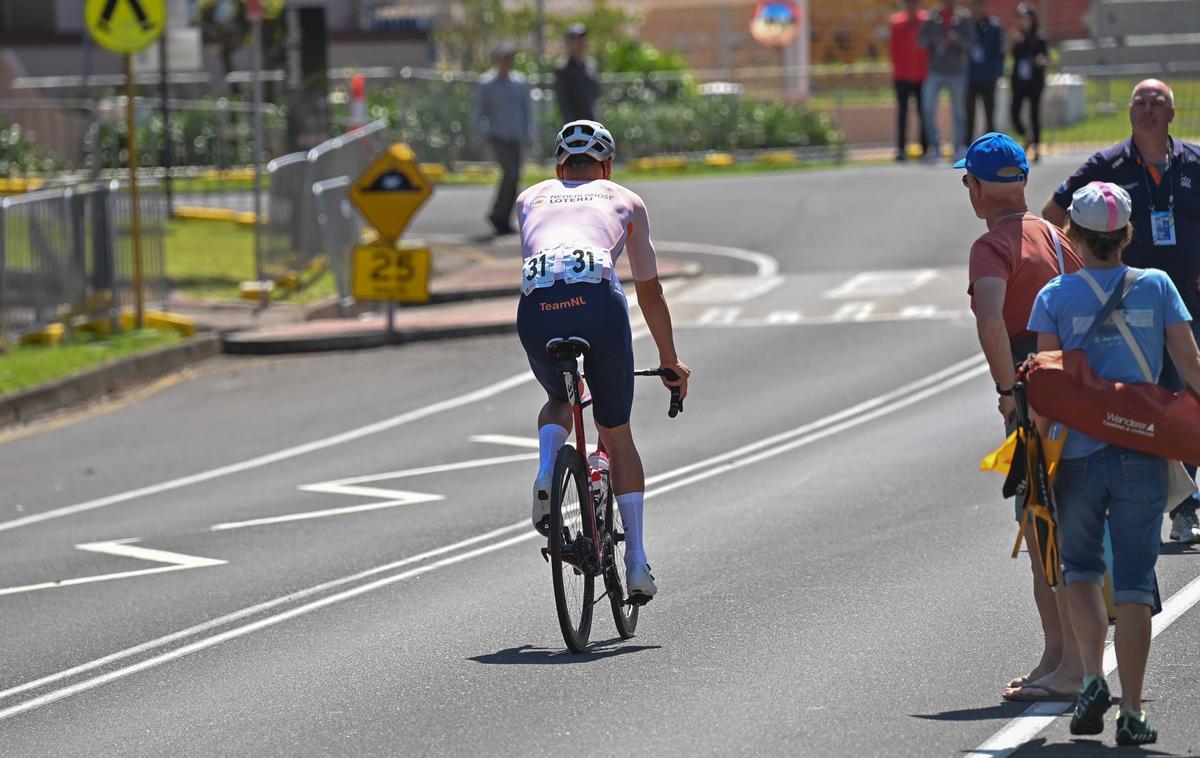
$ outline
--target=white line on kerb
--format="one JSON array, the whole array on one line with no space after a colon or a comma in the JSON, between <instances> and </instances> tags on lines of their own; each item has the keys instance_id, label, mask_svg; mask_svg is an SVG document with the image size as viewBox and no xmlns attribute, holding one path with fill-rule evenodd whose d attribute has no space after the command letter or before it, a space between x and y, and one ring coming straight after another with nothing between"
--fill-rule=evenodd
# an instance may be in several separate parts
<instances>
[{"instance_id":1,"label":"white line on kerb","mask_svg":"<svg viewBox=\"0 0 1200 758\"><path fill-rule=\"evenodd\" d=\"M966 756L966 758L1006 758L1035 737L1058 718L1070 712L1073 705L1061 703L1036 703L1027 709ZM1152 619L1152 640L1200 601L1200 577L1197 577L1163 603L1163 610ZM1110 642L1105 649L1103 668L1106 677L1117 667L1114 645Z\"/></svg>"},{"instance_id":2,"label":"white line on kerb","mask_svg":"<svg viewBox=\"0 0 1200 758\"><path fill-rule=\"evenodd\" d=\"M175 649L44 694L0 711L0 721L127 676L321 608L412 577L540 537L530 529L527 520L515 524L427 553L336 580L236 612L73 668L0 692L0 699L26 692L219 627L254 614L362 579L516 531L527 530L521 534L423 566L346 590L241 626L226 630ZM981 358L972 358L881 396L787 432L669 472L653 480L662 481L695 471L698 467L711 466L690 477L646 492L647 499L661 495L674 489L771 458L910 406L974 378L988 369ZM781 438L790 439L787 444L777 444Z\"/></svg>"}]
</instances>

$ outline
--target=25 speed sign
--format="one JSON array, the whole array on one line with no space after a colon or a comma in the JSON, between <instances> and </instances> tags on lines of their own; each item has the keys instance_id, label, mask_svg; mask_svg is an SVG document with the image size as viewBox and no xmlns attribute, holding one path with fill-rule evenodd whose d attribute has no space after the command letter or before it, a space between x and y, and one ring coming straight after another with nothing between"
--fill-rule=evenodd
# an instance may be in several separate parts
<instances>
[{"instance_id":1,"label":"25 speed sign","mask_svg":"<svg viewBox=\"0 0 1200 758\"><path fill-rule=\"evenodd\" d=\"M352 293L356 300L406 302L426 302L429 298L428 288L431 264L430 250L426 247L395 248L388 245L380 244L357 247L354 252L352 278Z\"/></svg>"}]
</instances>

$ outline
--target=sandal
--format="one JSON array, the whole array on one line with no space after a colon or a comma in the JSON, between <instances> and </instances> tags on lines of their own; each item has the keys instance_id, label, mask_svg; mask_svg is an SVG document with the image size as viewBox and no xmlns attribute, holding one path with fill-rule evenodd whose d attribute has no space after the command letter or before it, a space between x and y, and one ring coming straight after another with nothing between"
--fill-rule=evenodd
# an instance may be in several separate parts
<instances>
[{"instance_id":1,"label":"sandal","mask_svg":"<svg viewBox=\"0 0 1200 758\"><path fill-rule=\"evenodd\" d=\"M1095 735L1103 732L1103 715L1112 706L1110 689L1104 678L1099 676L1091 676L1086 679L1080 689L1070 724L1070 734L1075 735Z\"/></svg>"}]
</instances>

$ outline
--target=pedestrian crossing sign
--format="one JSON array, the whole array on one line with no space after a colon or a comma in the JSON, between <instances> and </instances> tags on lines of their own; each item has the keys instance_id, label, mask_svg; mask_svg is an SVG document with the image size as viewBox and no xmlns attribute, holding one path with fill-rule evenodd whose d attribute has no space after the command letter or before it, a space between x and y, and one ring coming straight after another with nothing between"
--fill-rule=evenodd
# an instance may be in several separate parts
<instances>
[{"instance_id":1,"label":"pedestrian crossing sign","mask_svg":"<svg viewBox=\"0 0 1200 758\"><path fill-rule=\"evenodd\" d=\"M395 143L373 161L351 186L348 196L370 225L389 243L394 242L402 233L416 213L432 194L432 185L422 172L410 148L403 143Z\"/></svg>"},{"instance_id":2,"label":"pedestrian crossing sign","mask_svg":"<svg viewBox=\"0 0 1200 758\"><path fill-rule=\"evenodd\" d=\"M165 28L167 12L164 0L84 0L84 19L89 32L98 45L114 53L129 54L139 52L158 40Z\"/></svg>"}]
</instances>

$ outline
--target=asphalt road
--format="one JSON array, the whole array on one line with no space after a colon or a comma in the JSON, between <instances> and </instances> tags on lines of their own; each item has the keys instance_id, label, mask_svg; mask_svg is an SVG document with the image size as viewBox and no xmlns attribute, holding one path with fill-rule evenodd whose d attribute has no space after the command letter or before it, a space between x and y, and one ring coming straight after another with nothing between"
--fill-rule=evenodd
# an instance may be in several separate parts
<instances>
[{"instance_id":1,"label":"asphalt road","mask_svg":"<svg viewBox=\"0 0 1200 758\"><path fill-rule=\"evenodd\" d=\"M634 421L648 471L647 548L661 587L630 642L619 642L605 612L598 615L590 655L568 655L557 630L549 576L526 522L538 393L512 336L297 358L219 360L145 395L0 440L0 755L562 755L963 755L1007 728L1017 755L1106 753L1099 741L1070 741L1063 718L1040 720L997 696L1003 681L1030 668L1039 650L1025 558L1008 558L1015 528L997 476L978 473L977 460L1000 441L1000 424L965 302L965 250L981 230L954 172L914 166L644 184L658 239L760 252L769 258L664 244L673 254L703 259L707 275L671 290L681 353L696 371L685 415L668 421L665 392L650 380L639 386ZM1200 623L1185 589L1200 573L1196 551L1171 545L1158 564L1163 596L1177 613L1155 641L1148 674L1147 705L1164 735L1154 754L1200 753L1195 645ZM469 235L481 232L486 190L441 192L417 223L424 235ZM1031 194L1038 207L1070 161L1038 167ZM652 364L652 345L636 343L640 364Z\"/></svg>"}]
</instances>

